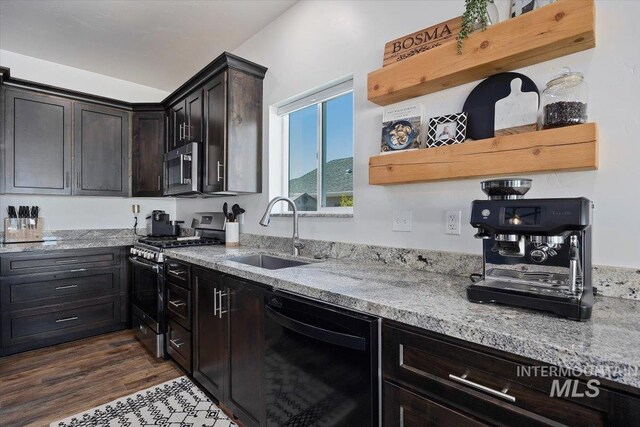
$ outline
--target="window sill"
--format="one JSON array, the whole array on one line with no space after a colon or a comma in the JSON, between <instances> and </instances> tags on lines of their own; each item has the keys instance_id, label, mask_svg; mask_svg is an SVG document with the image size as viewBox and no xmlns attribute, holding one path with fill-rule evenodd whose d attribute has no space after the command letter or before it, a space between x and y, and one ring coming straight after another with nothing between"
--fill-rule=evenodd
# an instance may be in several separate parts
<instances>
[{"instance_id":1,"label":"window sill","mask_svg":"<svg viewBox=\"0 0 640 427\"><path fill-rule=\"evenodd\" d=\"M343 213L337 212L298 212L299 217L312 217L335 218L353 218L353 212L347 212ZM293 212L285 212L283 213L272 213L271 216L274 217L289 217L293 216Z\"/></svg>"}]
</instances>

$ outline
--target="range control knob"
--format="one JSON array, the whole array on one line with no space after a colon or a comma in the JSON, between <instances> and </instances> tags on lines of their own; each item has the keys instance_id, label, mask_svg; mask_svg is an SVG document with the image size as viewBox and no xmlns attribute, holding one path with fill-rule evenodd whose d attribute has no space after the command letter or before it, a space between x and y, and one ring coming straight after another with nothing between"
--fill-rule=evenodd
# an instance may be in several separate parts
<instances>
[{"instance_id":1,"label":"range control knob","mask_svg":"<svg viewBox=\"0 0 640 427\"><path fill-rule=\"evenodd\" d=\"M531 250L530 257L534 262L538 263L542 263L546 261L548 257L548 255L546 251L540 249L536 249L532 251Z\"/></svg>"}]
</instances>

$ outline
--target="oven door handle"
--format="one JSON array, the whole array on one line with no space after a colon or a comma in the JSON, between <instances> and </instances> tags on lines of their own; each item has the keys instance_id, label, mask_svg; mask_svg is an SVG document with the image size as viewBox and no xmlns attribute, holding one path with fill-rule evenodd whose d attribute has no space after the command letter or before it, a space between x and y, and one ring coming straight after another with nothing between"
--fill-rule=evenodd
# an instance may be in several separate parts
<instances>
[{"instance_id":1,"label":"oven door handle","mask_svg":"<svg viewBox=\"0 0 640 427\"><path fill-rule=\"evenodd\" d=\"M129 261L133 264L138 266L144 268L150 269L156 273L159 273L160 268L158 265L150 263L145 262L138 260L138 257L129 257Z\"/></svg>"},{"instance_id":2,"label":"oven door handle","mask_svg":"<svg viewBox=\"0 0 640 427\"><path fill-rule=\"evenodd\" d=\"M268 305L265 305L265 315L283 327L311 338L331 344L359 351L365 351L366 347L366 340L365 338L329 330L305 323L287 316L275 310Z\"/></svg>"}]
</instances>

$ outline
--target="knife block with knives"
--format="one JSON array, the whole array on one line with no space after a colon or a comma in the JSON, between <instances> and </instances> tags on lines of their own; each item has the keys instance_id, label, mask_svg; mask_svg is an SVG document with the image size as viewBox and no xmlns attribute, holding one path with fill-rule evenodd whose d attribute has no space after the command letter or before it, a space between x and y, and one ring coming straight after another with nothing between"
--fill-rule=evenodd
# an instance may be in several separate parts
<instances>
[{"instance_id":1,"label":"knife block with knives","mask_svg":"<svg viewBox=\"0 0 640 427\"><path fill-rule=\"evenodd\" d=\"M13 206L8 206L8 211L9 217L4 218L4 236L3 243L43 242L43 228L44 222L43 218L38 216L39 208L35 207L29 208L25 206L20 206L18 214Z\"/></svg>"}]
</instances>

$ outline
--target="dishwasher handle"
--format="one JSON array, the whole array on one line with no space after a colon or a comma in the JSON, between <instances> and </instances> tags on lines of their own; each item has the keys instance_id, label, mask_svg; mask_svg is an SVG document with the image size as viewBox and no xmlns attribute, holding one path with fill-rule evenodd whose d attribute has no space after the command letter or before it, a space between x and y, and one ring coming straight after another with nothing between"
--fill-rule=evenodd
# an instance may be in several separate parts
<instances>
[{"instance_id":1,"label":"dishwasher handle","mask_svg":"<svg viewBox=\"0 0 640 427\"><path fill-rule=\"evenodd\" d=\"M336 332L305 323L285 315L275 310L268 305L265 305L265 315L283 327L311 338L331 344L355 350L362 351L366 351L366 339L358 336Z\"/></svg>"}]
</instances>

